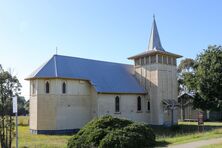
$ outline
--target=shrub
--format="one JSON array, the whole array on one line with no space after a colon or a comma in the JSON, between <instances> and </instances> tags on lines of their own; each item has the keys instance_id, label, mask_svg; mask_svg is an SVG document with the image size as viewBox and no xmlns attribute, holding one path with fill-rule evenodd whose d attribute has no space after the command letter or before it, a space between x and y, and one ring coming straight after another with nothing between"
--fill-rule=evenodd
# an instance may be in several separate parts
<instances>
[{"instance_id":1,"label":"shrub","mask_svg":"<svg viewBox=\"0 0 222 148\"><path fill-rule=\"evenodd\" d=\"M86 148L96 147L105 148L115 148L119 147L126 148L124 147L131 148L135 147L140 148L147 147L151 146L155 144L155 136L151 128L149 128L146 124L142 124L123 119L115 118L111 116L105 116L103 117L94 119L83 127L80 131L71 138L69 139L67 147L70 148L77 148L81 147Z\"/></svg>"},{"instance_id":2,"label":"shrub","mask_svg":"<svg viewBox=\"0 0 222 148\"><path fill-rule=\"evenodd\" d=\"M155 136L152 130L147 125L143 124L135 123L133 123L120 130L117 130L106 135L101 141L99 147L104 148L120 148L118 147L125 148L136 148L134 147L140 148L149 147L155 145Z\"/></svg>"}]
</instances>

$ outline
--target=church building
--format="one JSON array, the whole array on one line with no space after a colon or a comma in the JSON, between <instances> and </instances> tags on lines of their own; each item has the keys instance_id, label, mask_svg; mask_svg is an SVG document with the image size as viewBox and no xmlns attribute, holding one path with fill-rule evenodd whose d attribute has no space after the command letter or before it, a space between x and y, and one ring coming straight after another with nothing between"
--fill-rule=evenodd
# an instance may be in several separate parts
<instances>
[{"instance_id":1,"label":"church building","mask_svg":"<svg viewBox=\"0 0 222 148\"><path fill-rule=\"evenodd\" d=\"M154 18L149 41L148 48L142 53L127 58L134 61L134 65L130 65L117 63L94 60L60 55L55 55L47 62L36 70L29 76L25 79L30 81L30 129L32 133L39 134L54 134L76 132L88 122L94 118L106 115L110 115L135 121L144 122L149 124L158 125L168 124L172 118L172 114L164 107L164 100L169 100L177 102L178 91L177 86L177 74L176 59L183 56L168 52L162 47L155 20ZM175 116L173 119L176 124L177 121L177 112L174 112Z\"/></svg>"}]
</instances>

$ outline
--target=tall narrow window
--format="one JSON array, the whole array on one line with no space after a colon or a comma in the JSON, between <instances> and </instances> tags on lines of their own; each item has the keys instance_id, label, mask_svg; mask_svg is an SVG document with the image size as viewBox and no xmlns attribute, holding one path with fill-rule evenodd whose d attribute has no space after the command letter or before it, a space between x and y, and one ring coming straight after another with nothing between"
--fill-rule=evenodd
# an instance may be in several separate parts
<instances>
[{"instance_id":1,"label":"tall narrow window","mask_svg":"<svg viewBox=\"0 0 222 148\"><path fill-rule=\"evenodd\" d=\"M158 63L162 63L162 55L158 55Z\"/></svg>"},{"instance_id":2,"label":"tall narrow window","mask_svg":"<svg viewBox=\"0 0 222 148\"><path fill-rule=\"evenodd\" d=\"M62 87L62 93L65 94L66 92L66 84L67 83L63 82Z\"/></svg>"},{"instance_id":3,"label":"tall narrow window","mask_svg":"<svg viewBox=\"0 0 222 148\"><path fill-rule=\"evenodd\" d=\"M137 111L141 111L141 98L142 97L138 96L137 101Z\"/></svg>"},{"instance_id":4,"label":"tall narrow window","mask_svg":"<svg viewBox=\"0 0 222 148\"><path fill-rule=\"evenodd\" d=\"M156 56L154 55L152 56L151 57L151 63L156 63Z\"/></svg>"},{"instance_id":5,"label":"tall narrow window","mask_svg":"<svg viewBox=\"0 0 222 148\"><path fill-rule=\"evenodd\" d=\"M32 87L32 94L35 94L35 90L36 90L35 86L35 82L33 80Z\"/></svg>"},{"instance_id":6,"label":"tall narrow window","mask_svg":"<svg viewBox=\"0 0 222 148\"><path fill-rule=\"evenodd\" d=\"M144 65L144 58L142 56L141 61L141 65Z\"/></svg>"},{"instance_id":7,"label":"tall narrow window","mask_svg":"<svg viewBox=\"0 0 222 148\"><path fill-rule=\"evenodd\" d=\"M171 65L172 64L172 60L171 57L168 57L168 64Z\"/></svg>"},{"instance_id":8,"label":"tall narrow window","mask_svg":"<svg viewBox=\"0 0 222 148\"><path fill-rule=\"evenodd\" d=\"M45 92L48 93L50 92L50 85L48 81L47 81L45 85Z\"/></svg>"},{"instance_id":9,"label":"tall narrow window","mask_svg":"<svg viewBox=\"0 0 222 148\"><path fill-rule=\"evenodd\" d=\"M163 64L167 64L167 56L163 56Z\"/></svg>"},{"instance_id":10,"label":"tall narrow window","mask_svg":"<svg viewBox=\"0 0 222 148\"><path fill-rule=\"evenodd\" d=\"M177 65L176 62L176 58L173 58L173 65L177 66L175 65Z\"/></svg>"},{"instance_id":11,"label":"tall narrow window","mask_svg":"<svg viewBox=\"0 0 222 148\"><path fill-rule=\"evenodd\" d=\"M149 61L149 57L146 57L146 64L150 64Z\"/></svg>"},{"instance_id":12,"label":"tall narrow window","mask_svg":"<svg viewBox=\"0 0 222 148\"><path fill-rule=\"evenodd\" d=\"M119 96L116 96L115 99L115 112L119 112L120 110L120 101Z\"/></svg>"},{"instance_id":13,"label":"tall narrow window","mask_svg":"<svg viewBox=\"0 0 222 148\"><path fill-rule=\"evenodd\" d=\"M148 101L147 104L147 111L150 111L150 101Z\"/></svg>"}]
</instances>

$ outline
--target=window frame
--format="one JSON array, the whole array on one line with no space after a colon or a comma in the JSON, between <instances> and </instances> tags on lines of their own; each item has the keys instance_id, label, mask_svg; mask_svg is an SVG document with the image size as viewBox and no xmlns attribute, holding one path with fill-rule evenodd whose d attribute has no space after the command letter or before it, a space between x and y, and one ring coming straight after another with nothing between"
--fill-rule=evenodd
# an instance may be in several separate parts
<instances>
[{"instance_id":1,"label":"window frame","mask_svg":"<svg viewBox=\"0 0 222 148\"><path fill-rule=\"evenodd\" d=\"M137 99L137 112L142 112L142 100L141 96L138 96Z\"/></svg>"},{"instance_id":2,"label":"window frame","mask_svg":"<svg viewBox=\"0 0 222 148\"><path fill-rule=\"evenodd\" d=\"M32 95L35 95L36 94L36 90L35 81L33 81L31 85L31 89Z\"/></svg>"},{"instance_id":3,"label":"window frame","mask_svg":"<svg viewBox=\"0 0 222 148\"><path fill-rule=\"evenodd\" d=\"M150 100L148 100L147 103L147 112L150 112L151 108L150 104Z\"/></svg>"},{"instance_id":4,"label":"window frame","mask_svg":"<svg viewBox=\"0 0 222 148\"><path fill-rule=\"evenodd\" d=\"M65 81L63 81L62 84L62 94L66 94L67 92L67 85Z\"/></svg>"},{"instance_id":5,"label":"window frame","mask_svg":"<svg viewBox=\"0 0 222 148\"><path fill-rule=\"evenodd\" d=\"M115 98L115 113L120 113L120 98L121 97L117 96Z\"/></svg>"},{"instance_id":6,"label":"window frame","mask_svg":"<svg viewBox=\"0 0 222 148\"><path fill-rule=\"evenodd\" d=\"M45 93L48 94L50 93L50 85L49 81L46 81L45 84Z\"/></svg>"},{"instance_id":7,"label":"window frame","mask_svg":"<svg viewBox=\"0 0 222 148\"><path fill-rule=\"evenodd\" d=\"M149 63L154 64L156 63L156 55L152 55L151 58L151 62Z\"/></svg>"}]
</instances>

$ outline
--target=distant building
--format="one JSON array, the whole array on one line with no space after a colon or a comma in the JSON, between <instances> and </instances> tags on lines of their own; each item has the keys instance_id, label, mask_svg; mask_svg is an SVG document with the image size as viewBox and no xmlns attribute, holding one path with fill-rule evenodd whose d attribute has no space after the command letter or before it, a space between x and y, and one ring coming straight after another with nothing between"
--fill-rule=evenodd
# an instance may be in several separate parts
<instances>
[{"instance_id":1,"label":"distant building","mask_svg":"<svg viewBox=\"0 0 222 148\"><path fill-rule=\"evenodd\" d=\"M197 121L200 110L196 109L194 109L193 104L194 94L190 93L183 93L178 96L178 102L179 102L181 107L179 112L180 116L179 119L182 121ZM205 111L203 112L204 118L203 116L204 120L213 121L221 121L222 119L222 112L220 111Z\"/></svg>"},{"instance_id":2,"label":"distant building","mask_svg":"<svg viewBox=\"0 0 222 148\"><path fill-rule=\"evenodd\" d=\"M107 114L136 121L157 125L169 123L171 119L171 115L164 107L163 100L172 100L176 101L178 95L177 80L176 59L182 56L165 51L161 44L155 20L154 18L148 48L145 52L138 54L127 59L134 60L135 65L130 65L108 62L80 58L57 55L55 55L45 64L32 73L26 80L30 80L30 129L32 133L54 134L55 133L73 132L81 128L88 122L95 117L99 117ZM177 122L177 118L174 118L174 122Z\"/></svg>"}]
</instances>

